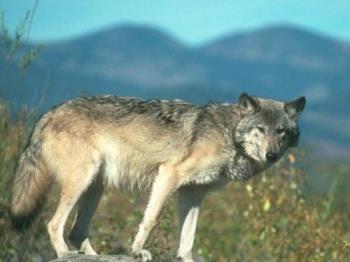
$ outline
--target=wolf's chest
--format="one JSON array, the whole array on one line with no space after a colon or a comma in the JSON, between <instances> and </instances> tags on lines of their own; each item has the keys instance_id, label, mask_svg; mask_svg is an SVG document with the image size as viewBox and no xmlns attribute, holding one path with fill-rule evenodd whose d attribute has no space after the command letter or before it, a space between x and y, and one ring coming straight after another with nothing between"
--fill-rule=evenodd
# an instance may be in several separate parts
<instances>
[{"instance_id":1,"label":"wolf's chest","mask_svg":"<svg viewBox=\"0 0 350 262\"><path fill-rule=\"evenodd\" d=\"M198 170L195 174L187 178L183 183L184 184L191 184L204 185L211 184L217 182L220 176L220 167L218 166L212 166L202 170Z\"/></svg>"}]
</instances>

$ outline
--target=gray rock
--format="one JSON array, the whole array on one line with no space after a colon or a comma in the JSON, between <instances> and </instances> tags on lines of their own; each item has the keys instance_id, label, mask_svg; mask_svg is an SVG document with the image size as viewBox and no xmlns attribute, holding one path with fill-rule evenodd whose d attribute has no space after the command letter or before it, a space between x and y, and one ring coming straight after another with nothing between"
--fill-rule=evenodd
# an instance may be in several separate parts
<instances>
[{"instance_id":1,"label":"gray rock","mask_svg":"<svg viewBox=\"0 0 350 262\"><path fill-rule=\"evenodd\" d=\"M122 255L99 255L95 256L91 255L75 254L69 254L65 256L54 260L49 261L52 262L114 262L118 261L129 262L135 262L139 261L130 256Z\"/></svg>"},{"instance_id":2,"label":"gray rock","mask_svg":"<svg viewBox=\"0 0 350 262\"><path fill-rule=\"evenodd\" d=\"M123 262L137 262L142 261L139 259L135 259L134 257L126 255L95 255L97 256L90 255L86 255L73 252L69 252L66 256L53 260L49 261L50 262L114 262L118 261ZM163 254L161 257L155 258L151 261L164 262L179 262L180 260L176 258L169 254ZM205 262L204 258L196 256L194 260L197 262Z\"/></svg>"}]
</instances>

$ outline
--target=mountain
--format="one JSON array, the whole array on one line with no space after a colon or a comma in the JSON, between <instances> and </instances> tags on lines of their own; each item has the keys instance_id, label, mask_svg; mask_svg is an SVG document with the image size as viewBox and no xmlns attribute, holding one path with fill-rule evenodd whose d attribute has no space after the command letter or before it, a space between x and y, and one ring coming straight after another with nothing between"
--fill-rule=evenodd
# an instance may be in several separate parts
<instances>
[{"instance_id":1,"label":"mountain","mask_svg":"<svg viewBox=\"0 0 350 262\"><path fill-rule=\"evenodd\" d=\"M110 81L125 81L129 83L149 87L164 85L171 83L175 85L190 82L193 76L187 75L186 68L180 67L178 62L180 58L186 55L187 48L169 36L160 31L146 27L138 27L125 25L82 37L80 39L57 44L47 45L47 49L38 62L42 66L50 68L54 67L65 72L74 73L83 76L90 76Z\"/></svg>"},{"instance_id":2,"label":"mountain","mask_svg":"<svg viewBox=\"0 0 350 262\"><path fill-rule=\"evenodd\" d=\"M309 96L310 100L326 100L327 95L331 95L332 88L348 95L349 91L348 85L350 78L348 73L350 68L350 52L345 43L311 32L295 27L285 26L274 26L250 32L229 35L205 45L201 49L201 51L214 57L219 57L224 60L244 66L245 76L244 82L248 78L248 74L253 75L253 79L258 81L257 85L253 85L253 91L257 91L263 94L265 89L276 91L278 95L288 97L297 93L303 93ZM344 108L340 107L339 113L345 113ZM229 82L235 81L231 78Z\"/></svg>"},{"instance_id":3,"label":"mountain","mask_svg":"<svg viewBox=\"0 0 350 262\"><path fill-rule=\"evenodd\" d=\"M350 64L349 60L347 59L350 54L345 44L330 38L294 26L286 25L277 25L249 32L239 33L235 33L216 40L203 46L202 49L206 52L228 58L235 59L239 58L247 60L275 63L283 63L298 67L317 70L323 70L330 67L340 69ZM344 52L348 55L344 57Z\"/></svg>"},{"instance_id":4,"label":"mountain","mask_svg":"<svg viewBox=\"0 0 350 262\"><path fill-rule=\"evenodd\" d=\"M350 110L348 106L350 99L350 44L297 27L289 25L276 25L247 32L230 34L195 48L188 47L161 30L146 26L121 25L66 41L42 44L42 50L39 58L35 60L25 75L21 74L19 82L15 70L15 64L0 64L0 75L5 87L11 87L4 90L4 96L19 103L25 102L32 105L37 101L37 94L47 93L45 101L41 106L42 110L72 97L88 94L114 93L112 94L139 96L145 98L179 98L201 104L211 100L216 100L233 102L243 90L256 95L288 100L304 94L308 101L302 124L304 141L328 155L339 156L350 156ZM19 56L32 45L26 44ZM25 87L18 89L18 82L25 83Z\"/></svg>"}]
</instances>

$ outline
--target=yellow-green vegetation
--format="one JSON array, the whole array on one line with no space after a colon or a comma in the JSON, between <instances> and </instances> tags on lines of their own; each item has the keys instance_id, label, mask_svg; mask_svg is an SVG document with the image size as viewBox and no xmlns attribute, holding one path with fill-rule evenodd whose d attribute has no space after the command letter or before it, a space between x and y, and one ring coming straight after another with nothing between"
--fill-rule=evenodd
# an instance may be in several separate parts
<instances>
[{"instance_id":1,"label":"yellow-green vegetation","mask_svg":"<svg viewBox=\"0 0 350 262\"><path fill-rule=\"evenodd\" d=\"M222 191L214 193L207 198L201 211L195 247L196 252L208 261L350 261L350 221L349 194L346 194L348 167L339 163L332 166L328 171L334 178L328 190L321 194L309 193L311 187L300 164L303 158L300 153L292 152L276 166L267 172L245 183L232 182ZM58 189L53 189L41 214L30 230L24 234L17 234L11 230L7 212L9 204L10 190L17 160L21 146L25 143L25 128L21 120L11 121L5 106L0 105L0 261L45 261L55 256L46 231L46 225L56 206ZM91 228L92 241L98 251L105 254L127 253L138 224L141 219L147 195L141 194L120 193L108 190L102 199ZM168 256L175 256L178 236L176 224L176 201L174 197L163 214L160 224L154 232L148 245L156 257L163 253L162 260L166 261Z\"/></svg>"}]
</instances>

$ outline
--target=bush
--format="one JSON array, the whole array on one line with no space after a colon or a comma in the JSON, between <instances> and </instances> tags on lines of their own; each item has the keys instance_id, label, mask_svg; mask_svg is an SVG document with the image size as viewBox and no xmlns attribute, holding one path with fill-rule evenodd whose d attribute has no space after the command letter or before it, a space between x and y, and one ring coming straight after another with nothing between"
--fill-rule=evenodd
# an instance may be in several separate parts
<instances>
[{"instance_id":1,"label":"bush","mask_svg":"<svg viewBox=\"0 0 350 262\"><path fill-rule=\"evenodd\" d=\"M217 261L227 261L228 257L236 261L345 261L349 254L346 242L349 237L349 225L347 217L349 217L349 210L337 210L332 204L337 196L334 191L327 195L321 196L308 196L307 180L301 169L296 166L294 154L289 154L287 158L267 172L245 184L232 183L224 192L216 195L207 202L203 211L199 232L198 250L208 258Z\"/></svg>"}]
</instances>

